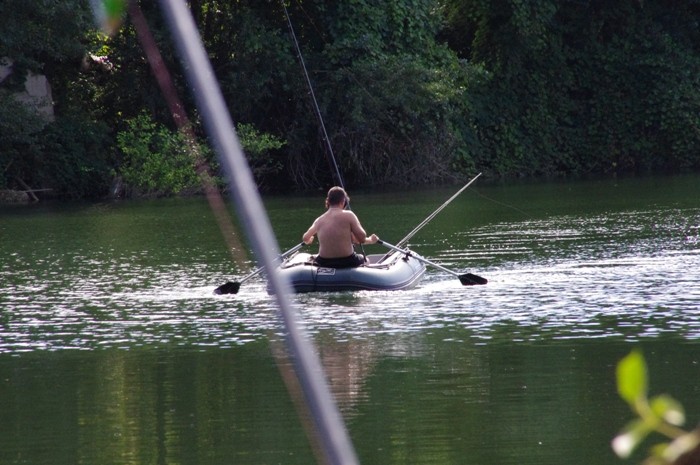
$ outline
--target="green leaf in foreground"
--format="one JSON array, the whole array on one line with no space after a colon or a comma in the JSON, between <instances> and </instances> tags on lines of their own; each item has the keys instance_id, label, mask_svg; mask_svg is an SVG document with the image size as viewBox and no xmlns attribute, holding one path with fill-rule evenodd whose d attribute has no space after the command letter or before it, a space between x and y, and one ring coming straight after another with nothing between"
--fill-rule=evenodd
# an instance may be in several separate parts
<instances>
[{"instance_id":1,"label":"green leaf in foreground","mask_svg":"<svg viewBox=\"0 0 700 465\"><path fill-rule=\"evenodd\" d=\"M635 405L637 401L646 397L648 384L647 367L643 356L640 351L634 350L619 362L617 368L617 385L620 396L631 405Z\"/></svg>"}]
</instances>

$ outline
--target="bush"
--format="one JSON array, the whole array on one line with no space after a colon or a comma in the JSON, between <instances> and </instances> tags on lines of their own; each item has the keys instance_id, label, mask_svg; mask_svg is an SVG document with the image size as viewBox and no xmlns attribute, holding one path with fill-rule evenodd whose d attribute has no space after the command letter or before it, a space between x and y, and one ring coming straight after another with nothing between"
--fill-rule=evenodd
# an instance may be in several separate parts
<instances>
[{"instance_id":1,"label":"bush","mask_svg":"<svg viewBox=\"0 0 700 465\"><path fill-rule=\"evenodd\" d=\"M236 131L258 186L262 189L266 188L266 181L274 180L284 169L284 164L280 154L276 151L284 146L286 142L270 134L260 132L251 124L240 123L236 125Z\"/></svg>"},{"instance_id":2,"label":"bush","mask_svg":"<svg viewBox=\"0 0 700 465\"><path fill-rule=\"evenodd\" d=\"M152 120L147 114L143 113L127 122L128 129L117 134L117 145L123 157L119 170L128 192L133 195L156 196L166 196L196 190L200 183L194 167L194 160L190 154L189 145L185 137Z\"/></svg>"}]
</instances>

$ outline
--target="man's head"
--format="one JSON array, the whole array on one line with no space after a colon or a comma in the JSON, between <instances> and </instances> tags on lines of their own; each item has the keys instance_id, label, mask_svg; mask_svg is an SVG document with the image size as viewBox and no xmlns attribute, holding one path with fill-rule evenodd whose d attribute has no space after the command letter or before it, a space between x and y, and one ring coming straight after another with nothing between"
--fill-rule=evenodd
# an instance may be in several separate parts
<instances>
[{"instance_id":1,"label":"man's head","mask_svg":"<svg viewBox=\"0 0 700 465\"><path fill-rule=\"evenodd\" d=\"M336 186L331 188L328 192L326 200L326 207L345 207L346 203L349 202L349 198L343 188Z\"/></svg>"}]
</instances>

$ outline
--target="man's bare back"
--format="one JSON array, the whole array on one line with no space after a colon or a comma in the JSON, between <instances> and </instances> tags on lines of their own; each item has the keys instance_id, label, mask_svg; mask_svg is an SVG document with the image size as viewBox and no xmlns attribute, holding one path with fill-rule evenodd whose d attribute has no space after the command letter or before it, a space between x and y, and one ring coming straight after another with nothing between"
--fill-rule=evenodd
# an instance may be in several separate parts
<instances>
[{"instance_id":1,"label":"man's bare back","mask_svg":"<svg viewBox=\"0 0 700 465\"><path fill-rule=\"evenodd\" d=\"M368 238L356 215L351 210L344 210L346 199L344 192L339 188L333 188L329 193L330 202L327 198L328 210L316 219L311 226L303 236L303 241L307 244L312 244L314 235L318 236L319 244L319 256L325 258L343 258L354 254L353 243L377 243L377 236L373 234ZM331 191L335 189L341 190L344 194L340 201L332 197Z\"/></svg>"}]
</instances>

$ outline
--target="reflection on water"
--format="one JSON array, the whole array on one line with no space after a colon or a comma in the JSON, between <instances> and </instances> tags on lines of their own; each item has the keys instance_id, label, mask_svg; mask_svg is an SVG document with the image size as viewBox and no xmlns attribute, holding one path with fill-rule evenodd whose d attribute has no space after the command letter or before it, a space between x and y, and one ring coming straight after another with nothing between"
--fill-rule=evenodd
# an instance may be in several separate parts
<instances>
[{"instance_id":1,"label":"reflection on water","mask_svg":"<svg viewBox=\"0 0 700 465\"><path fill-rule=\"evenodd\" d=\"M473 197L461 198L413 240L412 248L449 268L487 277L489 285L466 287L451 275L430 268L418 288L400 292L355 292L294 295L294 301L315 341L363 463L479 464L610 463L609 439L630 418L613 387L614 364L633 342L649 348L652 370L691 411L700 411L697 342L700 337L700 208L695 186L663 198L657 190L644 199L633 189L585 202L601 189L583 185L573 205L558 204L563 194L552 195L551 188L482 189L487 195L512 204L522 197L517 213ZM53 213L3 213L0 222L0 448L0 463L309 463L311 455L280 375L286 364L273 359L265 340L279 332L274 304L262 278L244 282L238 295L214 296L214 287L248 273L251 263L232 264L203 202L169 201ZM447 195L406 197L383 194L353 196L364 222L394 241L422 219ZM308 209L308 199L275 199L270 212L284 245L293 243L319 211ZM391 218L403 218L400 226L381 224Z\"/></svg>"}]
</instances>

